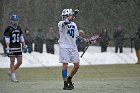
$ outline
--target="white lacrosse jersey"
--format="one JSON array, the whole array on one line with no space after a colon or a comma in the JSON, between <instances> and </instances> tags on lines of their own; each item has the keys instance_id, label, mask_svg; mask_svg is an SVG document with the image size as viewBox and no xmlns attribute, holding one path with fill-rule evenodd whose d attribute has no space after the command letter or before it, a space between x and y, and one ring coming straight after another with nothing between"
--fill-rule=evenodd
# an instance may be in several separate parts
<instances>
[{"instance_id":1,"label":"white lacrosse jersey","mask_svg":"<svg viewBox=\"0 0 140 93\"><path fill-rule=\"evenodd\" d=\"M59 43L60 48L77 48L76 41L76 37L80 35L79 34L77 26L74 22L69 23L71 24L64 25L64 21L60 21L58 24L59 32L60 37L58 41Z\"/></svg>"}]
</instances>

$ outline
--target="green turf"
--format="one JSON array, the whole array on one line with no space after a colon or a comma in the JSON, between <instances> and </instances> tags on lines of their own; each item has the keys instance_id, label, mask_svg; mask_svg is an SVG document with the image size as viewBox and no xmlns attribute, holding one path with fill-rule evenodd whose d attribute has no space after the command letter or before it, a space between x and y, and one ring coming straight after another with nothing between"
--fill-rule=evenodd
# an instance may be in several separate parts
<instances>
[{"instance_id":1,"label":"green turf","mask_svg":"<svg viewBox=\"0 0 140 93\"><path fill-rule=\"evenodd\" d=\"M61 76L61 67L51 67L33 68L20 68L17 72L17 78L21 81L18 83L14 83L10 81L8 75L7 76L8 69L4 68L0 68L0 93L68 93L94 93L140 93L140 65L129 64L127 64L122 65L106 65L86 66L81 66L79 70L73 79L73 80L75 84L75 89L71 91L66 91L62 90L63 84L63 82ZM69 67L69 72L70 70L73 67Z\"/></svg>"}]
</instances>

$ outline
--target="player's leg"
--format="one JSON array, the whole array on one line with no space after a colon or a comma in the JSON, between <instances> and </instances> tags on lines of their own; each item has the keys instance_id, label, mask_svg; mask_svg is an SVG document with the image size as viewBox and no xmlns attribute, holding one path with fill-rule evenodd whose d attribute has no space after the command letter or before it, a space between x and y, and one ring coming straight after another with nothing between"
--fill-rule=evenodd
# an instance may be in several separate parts
<instances>
[{"instance_id":1,"label":"player's leg","mask_svg":"<svg viewBox=\"0 0 140 93\"><path fill-rule=\"evenodd\" d=\"M140 50L136 50L137 57L138 59L137 64L140 64Z\"/></svg>"},{"instance_id":2,"label":"player's leg","mask_svg":"<svg viewBox=\"0 0 140 93\"><path fill-rule=\"evenodd\" d=\"M15 56L11 56L10 59L10 69L11 73L15 73L15 66L14 68L15 60Z\"/></svg>"},{"instance_id":3,"label":"player's leg","mask_svg":"<svg viewBox=\"0 0 140 93\"><path fill-rule=\"evenodd\" d=\"M71 88L72 87L74 90L74 84L73 86L72 79L74 75L75 75L79 68L80 67L79 62L80 62L78 50L76 49L72 49L71 52L71 56L70 60L74 65L67 79L67 81Z\"/></svg>"},{"instance_id":4,"label":"player's leg","mask_svg":"<svg viewBox=\"0 0 140 93\"><path fill-rule=\"evenodd\" d=\"M16 78L16 74L15 74L17 69L19 68L22 63L22 52L17 52L19 53L14 53L12 57L10 57L11 62L10 66L11 70L11 80L15 82L19 82L18 81ZM15 65L15 57L17 59L17 63Z\"/></svg>"},{"instance_id":5,"label":"player's leg","mask_svg":"<svg viewBox=\"0 0 140 93\"><path fill-rule=\"evenodd\" d=\"M72 79L74 75L75 75L79 68L80 66L78 61L77 63L73 63L74 65L74 66L71 71L69 77L68 75L67 81L70 87L72 87L73 90L74 88L74 84L72 83Z\"/></svg>"},{"instance_id":6,"label":"player's leg","mask_svg":"<svg viewBox=\"0 0 140 93\"><path fill-rule=\"evenodd\" d=\"M17 56L16 59L17 57L17 62L14 66L14 67L15 73L16 71L20 66L22 63L22 56ZM14 73L13 72L12 81L17 82L19 81L16 79L16 74Z\"/></svg>"},{"instance_id":7,"label":"player's leg","mask_svg":"<svg viewBox=\"0 0 140 93\"><path fill-rule=\"evenodd\" d=\"M70 60L69 54L68 56L69 51L70 50L61 48L59 54L60 52L59 56L59 60L61 64L62 62L62 77L64 82L64 86L63 89L66 90L72 90L71 86L70 88L67 82L67 73L68 63Z\"/></svg>"},{"instance_id":8,"label":"player's leg","mask_svg":"<svg viewBox=\"0 0 140 93\"><path fill-rule=\"evenodd\" d=\"M15 71L19 68L22 63L22 52L19 52L15 53L17 61L17 62L14 67L15 67Z\"/></svg>"},{"instance_id":9,"label":"player's leg","mask_svg":"<svg viewBox=\"0 0 140 93\"><path fill-rule=\"evenodd\" d=\"M72 90L72 88L68 85L67 80L67 73L68 63L63 63L62 68L62 77L64 82L64 86L63 89L66 90Z\"/></svg>"},{"instance_id":10,"label":"player's leg","mask_svg":"<svg viewBox=\"0 0 140 93\"><path fill-rule=\"evenodd\" d=\"M15 56L11 56L13 57L10 57L10 72L8 74L10 75L10 79L14 82L18 82L17 78L16 80L15 69Z\"/></svg>"},{"instance_id":11,"label":"player's leg","mask_svg":"<svg viewBox=\"0 0 140 93\"><path fill-rule=\"evenodd\" d=\"M67 73L68 63L63 63L62 66L62 77L65 83L66 80L67 82Z\"/></svg>"},{"instance_id":12,"label":"player's leg","mask_svg":"<svg viewBox=\"0 0 140 93\"><path fill-rule=\"evenodd\" d=\"M19 68L22 63L22 56L17 56L19 57L15 57L17 58L17 62L14 67L15 67L15 71Z\"/></svg>"},{"instance_id":13,"label":"player's leg","mask_svg":"<svg viewBox=\"0 0 140 93\"><path fill-rule=\"evenodd\" d=\"M79 62L77 63L73 63L74 65L73 69L71 71L69 76L72 77L75 75L79 68L80 67Z\"/></svg>"}]
</instances>

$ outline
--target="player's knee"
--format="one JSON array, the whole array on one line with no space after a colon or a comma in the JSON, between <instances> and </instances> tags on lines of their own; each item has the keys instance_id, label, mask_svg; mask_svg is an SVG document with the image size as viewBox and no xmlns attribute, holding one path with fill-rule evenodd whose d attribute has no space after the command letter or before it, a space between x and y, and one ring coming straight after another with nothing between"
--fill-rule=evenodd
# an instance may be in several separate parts
<instances>
[{"instance_id":1,"label":"player's knee","mask_svg":"<svg viewBox=\"0 0 140 93\"><path fill-rule=\"evenodd\" d=\"M18 62L18 65L21 65L22 63L22 61Z\"/></svg>"},{"instance_id":2,"label":"player's knee","mask_svg":"<svg viewBox=\"0 0 140 93\"><path fill-rule=\"evenodd\" d=\"M10 65L14 65L15 61L16 60L10 60Z\"/></svg>"},{"instance_id":3,"label":"player's knee","mask_svg":"<svg viewBox=\"0 0 140 93\"><path fill-rule=\"evenodd\" d=\"M10 66L14 66L14 62L10 62Z\"/></svg>"},{"instance_id":4,"label":"player's knee","mask_svg":"<svg viewBox=\"0 0 140 93\"><path fill-rule=\"evenodd\" d=\"M22 63L22 58L17 58L17 62L20 66Z\"/></svg>"},{"instance_id":5,"label":"player's knee","mask_svg":"<svg viewBox=\"0 0 140 93\"><path fill-rule=\"evenodd\" d=\"M18 64L19 66L22 64L22 60L18 60L17 62L17 66Z\"/></svg>"},{"instance_id":6,"label":"player's knee","mask_svg":"<svg viewBox=\"0 0 140 93\"><path fill-rule=\"evenodd\" d=\"M63 69L67 69L68 65L67 63L63 63Z\"/></svg>"},{"instance_id":7,"label":"player's knee","mask_svg":"<svg viewBox=\"0 0 140 93\"><path fill-rule=\"evenodd\" d=\"M15 60L14 58L10 58L11 65L12 64L14 64Z\"/></svg>"},{"instance_id":8,"label":"player's knee","mask_svg":"<svg viewBox=\"0 0 140 93\"><path fill-rule=\"evenodd\" d=\"M78 64L74 64L74 68L77 69L79 69L80 65Z\"/></svg>"}]
</instances>

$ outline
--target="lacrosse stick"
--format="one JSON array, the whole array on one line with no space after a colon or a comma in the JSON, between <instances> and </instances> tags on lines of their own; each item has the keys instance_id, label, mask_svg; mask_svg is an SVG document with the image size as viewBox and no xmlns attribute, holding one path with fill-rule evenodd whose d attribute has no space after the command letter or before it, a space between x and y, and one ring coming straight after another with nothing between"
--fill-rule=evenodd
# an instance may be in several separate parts
<instances>
[{"instance_id":1,"label":"lacrosse stick","mask_svg":"<svg viewBox=\"0 0 140 93\"><path fill-rule=\"evenodd\" d=\"M98 35L94 35L96 36L92 36L89 40L89 43L85 49L84 50L81 56L81 59L85 53L92 42L94 43L92 44L95 44L98 38L99 40L100 36Z\"/></svg>"}]
</instances>

